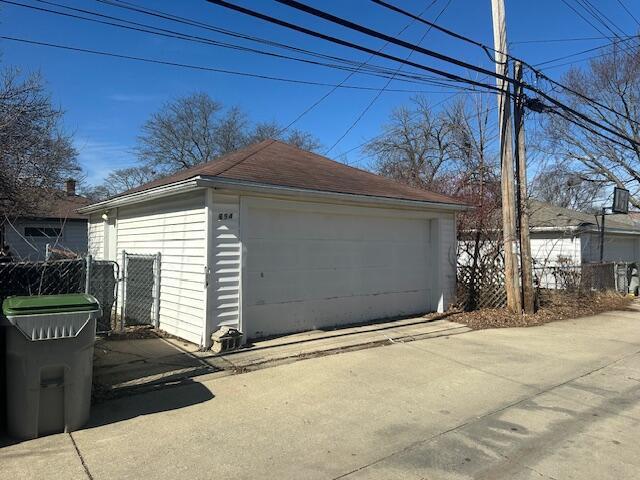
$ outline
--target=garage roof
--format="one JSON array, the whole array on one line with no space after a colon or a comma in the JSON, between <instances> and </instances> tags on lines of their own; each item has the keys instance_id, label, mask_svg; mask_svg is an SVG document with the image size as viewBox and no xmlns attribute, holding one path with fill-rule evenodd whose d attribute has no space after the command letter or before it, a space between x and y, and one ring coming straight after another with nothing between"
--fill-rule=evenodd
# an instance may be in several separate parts
<instances>
[{"instance_id":1,"label":"garage roof","mask_svg":"<svg viewBox=\"0 0 640 480\"><path fill-rule=\"evenodd\" d=\"M463 205L463 202L452 197L408 186L369 172L348 166L325 157L276 140L265 140L210 161L159 179L122 193L121 196L144 191L197 177L211 177L255 183L337 193L363 195L415 201Z\"/></svg>"},{"instance_id":2,"label":"garage roof","mask_svg":"<svg viewBox=\"0 0 640 480\"><path fill-rule=\"evenodd\" d=\"M596 213L588 213L560 207L547 203L534 200L529 201L530 225L532 228L555 229L561 230L571 227L581 227L585 228L598 227L600 214ZM640 234L640 224L633 220L632 216L628 215L607 215L605 222L605 227L608 231L612 229L623 230L636 231Z\"/></svg>"}]
</instances>

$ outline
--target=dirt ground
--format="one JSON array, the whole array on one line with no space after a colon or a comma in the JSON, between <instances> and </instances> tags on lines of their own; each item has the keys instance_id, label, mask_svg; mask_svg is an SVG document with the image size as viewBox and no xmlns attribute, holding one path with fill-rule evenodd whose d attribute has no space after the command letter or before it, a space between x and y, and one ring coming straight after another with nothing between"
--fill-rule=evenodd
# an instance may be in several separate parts
<instances>
[{"instance_id":1,"label":"dirt ground","mask_svg":"<svg viewBox=\"0 0 640 480\"><path fill-rule=\"evenodd\" d=\"M450 320L466 325L473 329L524 327L540 325L559 320L591 316L602 312L614 310L626 310L634 298L615 293L603 292L597 292L590 294L571 294L559 292L549 292L544 295L540 307L534 315L516 315L503 308L485 309L469 312L463 312L453 315Z\"/></svg>"}]
</instances>

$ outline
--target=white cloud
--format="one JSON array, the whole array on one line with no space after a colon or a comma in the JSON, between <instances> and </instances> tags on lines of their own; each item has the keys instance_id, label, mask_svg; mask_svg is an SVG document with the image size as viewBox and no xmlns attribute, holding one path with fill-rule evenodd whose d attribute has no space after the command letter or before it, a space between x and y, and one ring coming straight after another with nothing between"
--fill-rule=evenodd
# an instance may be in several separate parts
<instances>
[{"instance_id":1,"label":"white cloud","mask_svg":"<svg viewBox=\"0 0 640 480\"><path fill-rule=\"evenodd\" d=\"M87 176L87 182L90 184L98 184L102 182L109 173L115 169L128 167L136 164L136 157L131 146L103 141L98 141L86 138L77 138L75 141L75 146L78 151L78 159L85 171Z\"/></svg>"},{"instance_id":2,"label":"white cloud","mask_svg":"<svg viewBox=\"0 0 640 480\"><path fill-rule=\"evenodd\" d=\"M108 96L107 98L114 101L118 102L137 103L142 103L147 102L154 101L160 98L158 95L138 94L115 93Z\"/></svg>"}]
</instances>

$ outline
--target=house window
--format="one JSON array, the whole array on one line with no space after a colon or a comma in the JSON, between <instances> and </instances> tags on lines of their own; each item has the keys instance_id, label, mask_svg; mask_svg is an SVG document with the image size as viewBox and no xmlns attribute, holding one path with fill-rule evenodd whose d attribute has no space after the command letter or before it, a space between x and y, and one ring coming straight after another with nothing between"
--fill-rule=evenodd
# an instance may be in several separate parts
<instances>
[{"instance_id":1,"label":"house window","mask_svg":"<svg viewBox=\"0 0 640 480\"><path fill-rule=\"evenodd\" d=\"M61 228L51 227L25 227L25 236L30 237L40 237L55 238L60 237L62 230Z\"/></svg>"}]
</instances>

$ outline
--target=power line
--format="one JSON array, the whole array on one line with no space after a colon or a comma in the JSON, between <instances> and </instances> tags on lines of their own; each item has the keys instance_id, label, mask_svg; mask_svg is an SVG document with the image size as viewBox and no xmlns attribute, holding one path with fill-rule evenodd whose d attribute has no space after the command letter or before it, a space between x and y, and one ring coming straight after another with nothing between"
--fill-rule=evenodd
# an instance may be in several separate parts
<instances>
[{"instance_id":1,"label":"power line","mask_svg":"<svg viewBox=\"0 0 640 480\"><path fill-rule=\"evenodd\" d=\"M516 41L512 41L509 43L513 45L520 44L546 43L560 43L581 41L585 41L602 40L609 39L609 40L617 38L613 36L598 36L596 37L578 37L572 38L550 39L537 39Z\"/></svg>"},{"instance_id":2,"label":"power line","mask_svg":"<svg viewBox=\"0 0 640 480\"><path fill-rule=\"evenodd\" d=\"M623 2L622 0L617 0L617 1L621 6L624 10L635 22L639 27L640 25L640 21L626 6Z\"/></svg>"},{"instance_id":3,"label":"power line","mask_svg":"<svg viewBox=\"0 0 640 480\"><path fill-rule=\"evenodd\" d=\"M375 103L405 65L401 63L392 76L388 79L386 83L377 93L345 131L324 153L326 155L334 148L348 135ZM452 0L448 0L448 1L436 17L434 21L437 21L450 5ZM430 25L418 42L417 47L422 43L433 27ZM412 56L415 50L411 50L405 58L406 61Z\"/></svg>"},{"instance_id":4,"label":"power line","mask_svg":"<svg viewBox=\"0 0 640 480\"><path fill-rule=\"evenodd\" d=\"M336 91L339 86L347 82L356 72L352 72L338 85L327 92L315 102L298 115L296 118L283 128L278 131L276 137L280 136L298 121ZM240 159L227 167L224 171L228 170L234 166L243 162L248 158L263 150L276 142L275 137L274 139L258 150ZM376 53L380 54L384 48L388 45L388 41L377 51L361 64L359 68L366 65L374 56ZM398 34L399 35L407 29L412 23L408 23ZM425 12L437 1L433 0L431 4L425 9Z\"/></svg>"},{"instance_id":5,"label":"power line","mask_svg":"<svg viewBox=\"0 0 640 480\"><path fill-rule=\"evenodd\" d=\"M335 158L348 154L355 150L359 149L374 140L385 136L385 132L382 133L369 138L361 143L343 152L340 152ZM450 100L456 96L462 93L469 94L483 94L486 92L472 91L466 92L457 92L453 94L430 106L430 109L433 109ZM485 114L488 113L498 108L497 105L490 108L484 112L481 113ZM415 115L415 112L412 114Z\"/></svg>"},{"instance_id":6,"label":"power line","mask_svg":"<svg viewBox=\"0 0 640 480\"><path fill-rule=\"evenodd\" d=\"M600 137L612 143L622 147L629 150L629 146L622 143L590 127L585 125L582 123L555 109L550 108L548 111L563 118L568 121L586 130L591 133Z\"/></svg>"},{"instance_id":7,"label":"power line","mask_svg":"<svg viewBox=\"0 0 640 480\"><path fill-rule=\"evenodd\" d=\"M579 97L613 113L621 117L625 118L634 123L639 123L614 109L595 100L547 76L541 71L535 68L523 60L495 49L488 47L473 39L456 33L448 29L436 25L435 23L424 20L403 9L394 6L382 0L370 0L373 2L393 11L415 19L424 24L437 27L439 31L471 44L483 48L487 54L489 49L497 53L502 53L508 58L519 61L526 66L535 72L537 76L545 79L551 83L560 87L570 92Z\"/></svg>"},{"instance_id":8,"label":"power line","mask_svg":"<svg viewBox=\"0 0 640 480\"><path fill-rule=\"evenodd\" d=\"M632 40L640 38L640 37L636 36L631 36L627 38L620 40L614 40L605 44L576 52L571 54L564 55L553 59L538 63L533 66L538 67L545 65L570 58L599 50L610 47L613 45L617 45L628 42Z\"/></svg>"},{"instance_id":9,"label":"power line","mask_svg":"<svg viewBox=\"0 0 640 480\"><path fill-rule=\"evenodd\" d=\"M598 22L605 28L611 32L615 36L619 38L618 34L611 26L618 29L623 35L627 34L623 31L603 13L596 6L592 4L590 0L573 0L577 3L589 14Z\"/></svg>"},{"instance_id":10,"label":"power line","mask_svg":"<svg viewBox=\"0 0 640 480\"><path fill-rule=\"evenodd\" d=\"M490 48L480 42L474 40L464 36L437 24L436 25L437 17L433 22L426 20L407 11L381 0L370 0L374 3L396 12L414 19L429 26L430 29L434 29L453 37L473 44L484 49Z\"/></svg>"},{"instance_id":11,"label":"power line","mask_svg":"<svg viewBox=\"0 0 640 480\"><path fill-rule=\"evenodd\" d=\"M565 0L560 0L577 15L581 18L593 28L601 34L601 35L605 36L607 35L595 25L587 18L569 3Z\"/></svg>"},{"instance_id":12,"label":"power line","mask_svg":"<svg viewBox=\"0 0 640 480\"><path fill-rule=\"evenodd\" d=\"M232 75L267 80L298 84L318 86L336 87L357 90L376 91L380 88L351 85L342 85L311 81L265 75L253 73L221 69L212 67L175 62L121 54L105 51L88 49L66 45L43 42L15 37L0 35L0 39L21 43L58 49L101 56L128 60L174 67ZM451 93L444 91L431 91L400 89L388 89L389 92L404 93Z\"/></svg>"},{"instance_id":13,"label":"power line","mask_svg":"<svg viewBox=\"0 0 640 480\"><path fill-rule=\"evenodd\" d=\"M583 62L585 61L603 57L611 54L611 52L605 52L600 54L589 56L576 60L548 66L545 67L545 70L548 70L558 68L565 66ZM624 53L628 53L640 47L640 43L620 48L620 51ZM606 46L617 48L620 42L614 43ZM640 39L640 37L634 37L634 38ZM599 48L604 48L603 46Z\"/></svg>"},{"instance_id":14,"label":"power line","mask_svg":"<svg viewBox=\"0 0 640 480\"><path fill-rule=\"evenodd\" d=\"M597 127L634 145L638 145L637 141L620 132L601 124L549 95L545 92L538 88L515 80L506 75L495 73L480 67L463 62L443 54L419 47L404 41L392 38L387 35L300 3L294 0L274 0L291 7L351 29L377 38L381 38L406 48L414 48L419 52L477 72L485 74L522 87L534 92L550 102L557 107L562 108L585 121ZM367 49L365 47L295 25L285 21L229 3L224 0L206 0L213 3L299 31L306 34L358 49ZM397 57L392 57L395 61L437 72L449 78L454 77L460 81L464 81L473 84L479 83L447 72L411 62ZM502 91L495 86L493 90ZM625 118L630 118L620 114ZM485 84L485 88L489 87Z\"/></svg>"},{"instance_id":15,"label":"power line","mask_svg":"<svg viewBox=\"0 0 640 480\"><path fill-rule=\"evenodd\" d=\"M70 7L43 0L37 0L43 3L75 11L127 23L134 26L123 25L107 21L95 19L30 5L8 0L0 0L1 3L28 8L45 13L53 14L129 30L208 45L232 49L311 64L341 70L354 71L353 67L344 66L283 55L272 52L268 52L238 45L221 42L215 40L151 26L87 10ZM393 73L391 70L378 67L371 67L361 73L384 78L388 78ZM402 81L416 80L420 83L435 84L422 77L408 75L403 75ZM334 59L353 65L357 64L354 61L333 57Z\"/></svg>"},{"instance_id":16,"label":"power line","mask_svg":"<svg viewBox=\"0 0 640 480\"><path fill-rule=\"evenodd\" d=\"M294 0L273 0L295 9L355 31L376 38L387 41L407 49L412 50L448 63L480 73L498 78L504 81L515 82L507 76L499 74L487 69L457 59L448 55L432 50L421 47L406 41L394 38L388 35L359 24L331 14ZM223 0L206 0L223 6L228 6L233 5ZM448 72L439 71L441 75Z\"/></svg>"},{"instance_id":17,"label":"power line","mask_svg":"<svg viewBox=\"0 0 640 480\"><path fill-rule=\"evenodd\" d=\"M379 56L386 59L401 63L442 76L452 81L467 84L486 89L497 91L497 87L462 77L458 75L438 69L430 67L417 63L405 60L399 57L381 52L377 52L370 48L312 30L306 28L280 19L233 4L227 2L223 0L206 0L210 3L216 4L265 21L311 36L343 46ZM391 37L387 36L393 44L398 41Z\"/></svg>"}]
</instances>

